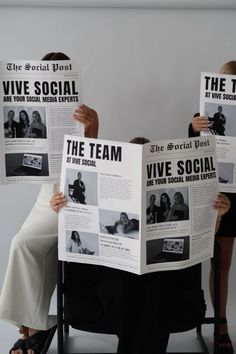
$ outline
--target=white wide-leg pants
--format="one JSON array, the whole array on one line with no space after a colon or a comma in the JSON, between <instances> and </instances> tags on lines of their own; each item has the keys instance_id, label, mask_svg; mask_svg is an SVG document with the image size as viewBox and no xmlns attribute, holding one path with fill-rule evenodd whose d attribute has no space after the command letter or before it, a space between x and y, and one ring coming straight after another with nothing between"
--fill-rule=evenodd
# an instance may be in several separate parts
<instances>
[{"instance_id":1,"label":"white wide-leg pants","mask_svg":"<svg viewBox=\"0 0 236 354\"><path fill-rule=\"evenodd\" d=\"M49 201L55 189L55 185L51 184L47 184L42 186L36 203L20 230L12 240L7 270L0 298L0 318L9 322L17 326L23 325L30 328L41 330L46 330L56 324L56 317L48 315L50 305L50 301L56 284L57 270L57 215L49 206Z\"/></svg>"}]
</instances>

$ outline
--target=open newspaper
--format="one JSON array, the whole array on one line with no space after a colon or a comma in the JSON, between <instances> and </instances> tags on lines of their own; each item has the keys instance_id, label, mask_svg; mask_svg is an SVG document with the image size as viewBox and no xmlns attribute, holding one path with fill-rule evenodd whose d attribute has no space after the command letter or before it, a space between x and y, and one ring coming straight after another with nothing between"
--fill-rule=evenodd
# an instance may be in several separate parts
<instances>
[{"instance_id":1,"label":"open newspaper","mask_svg":"<svg viewBox=\"0 0 236 354\"><path fill-rule=\"evenodd\" d=\"M156 271L183 269L212 257L216 217L216 212L212 206L218 192L218 177L215 150L215 139L211 136L197 138L159 141L142 145L69 136L65 136L60 190L64 193L67 199L66 206L59 211L59 259L69 261L103 265L139 274Z\"/></svg>"},{"instance_id":2,"label":"open newspaper","mask_svg":"<svg viewBox=\"0 0 236 354\"><path fill-rule=\"evenodd\" d=\"M58 182L60 177L62 149L64 134L82 135L81 126L73 120L72 115L75 106L81 103L80 80L76 63L67 60L63 61L0 61L0 98L1 102L0 119L0 150L1 172L0 178L2 183L28 182Z\"/></svg>"},{"instance_id":3,"label":"open newspaper","mask_svg":"<svg viewBox=\"0 0 236 354\"><path fill-rule=\"evenodd\" d=\"M236 146L236 76L232 75L226 75L214 73L209 73L203 72L201 75L200 111L200 115L207 117L209 122L209 132L202 132L201 135L212 134L216 136L216 146L219 176L219 187L221 191L226 192L236 193L236 156L235 152Z\"/></svg>"}]
</instances>

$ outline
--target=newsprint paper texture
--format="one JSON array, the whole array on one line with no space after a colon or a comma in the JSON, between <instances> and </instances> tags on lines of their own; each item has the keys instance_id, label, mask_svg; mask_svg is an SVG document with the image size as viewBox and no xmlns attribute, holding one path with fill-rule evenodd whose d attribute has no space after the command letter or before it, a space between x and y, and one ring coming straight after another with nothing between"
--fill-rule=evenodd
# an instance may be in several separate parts
<instances>
[{"instance_id":1,"label":"newsprint paper texture","mask_svg":"<svg viewBox=\"0 0 236 354\"><path fill-rule=\"evenodd\" d=\"M211 136L152 142L144 145L84 138L65 135L60 190L65 194L67 201L66 206L59 211L59 259L69 261L103 265L139 274L157 271L182 269L196 264L212 257L216 217L216 212L212 204L218 192L218 176L215 149L215 138Z\"/></svg>"},{"instance_id":2,"label":"newsprint paper texture","mask_svg":"<svg viewBox=\"0 0 236 354\"><path fill-rule=\"evenodd\" d=\"M236 111L236 75L226 75L214 73L209 73L203 72L201 76L200 111L200 115L207 117L209 122L209 132L202 132L201 135L212 134L216 136L216 148L218 165L219 179L219 185L220 191L225 192L236 193Z\"/></svg>"},{"instance_id":3,"label":"newsprint paper texture","mask_svg":"<svg viewBox=\"0 0 236 354\"><path fill-rule=\"evenodd\" d=\"M83 135L80 124L76 123L72 116L75 106L81 104L80 78L78 72L77 64L68 60L63 61L0 61L0 98L1 102L0 117L0 137L1 183L35 183L58 182L60 178L61 162L64 134Z\"/></svg>"}]
</instances>

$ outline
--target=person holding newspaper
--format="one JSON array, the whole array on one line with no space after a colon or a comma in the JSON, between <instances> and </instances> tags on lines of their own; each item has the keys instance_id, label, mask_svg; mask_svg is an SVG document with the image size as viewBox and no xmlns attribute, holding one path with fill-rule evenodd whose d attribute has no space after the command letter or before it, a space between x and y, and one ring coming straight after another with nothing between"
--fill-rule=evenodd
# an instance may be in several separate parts
<instances>
[{"instance_id":1,"label":"person holding newspaper","mask_svg":"<svg viewBox=\"0 0 236 354\"><path fill-rule=\"evenodd\" d=\"M227 311L228 285L228 280L230 269L234 242L234 238L236 235L236 221L235 217L236 207L236 194L230 193L225 193L231 202L231 207L228 213L223 216L219 229L216 236L221 250L221 255L220 272L221 276L220 283L221 281L220 300L221 298L220 309L221 322L220 325L220 335L219 354L232 354L234 351L228 332L228 328L226 315ZM199 135L201 131L206 131L211 129L210 123L209 123L207 118L199 115L200 114L195 114L189 126L189 136L191 137ZM229 61L222 66L219 71L220 74L236 75L236 61ZM213 263L210 272L209 283L211 298L213 304L213 292L214 288L213 277ZM222 132L221 135L225 135Z\"/></svg>"},{"instance_id":2,"label":"person holding newspaper","mask_svg":"<svg viewBox=\"0 0 236 354\"><path fill-rule=\"evenodd\" d=\"M57 216L51 209L49 205L50 199L58 185L47 183L49 184L43 184L34 207L18 233L12 241L9 258L8 266L0 298L0 318L9 322L19 327L22 337L15 343L10 351L10 354L35 354L46 353L55 332L57 320L55 317L48 315L51 297L56 284L57 264ZM98 117L96 112L84 104L75 109L73 119L84 125L84 135L87 137L96 138L98 130ZM67 60L70 58L62 53L49 53L44 56L43 60Z\"/></svg>"},{"instance_id":3,"label":"person holding newspaper","mask_svg":"<svg viewBox=\"0 0 236 354\"><path fill-rule=\"evenodd\" d=\"M199 274L199 265L176 271L155 272L141 276L111 268L92 265L93 271L90 278L85 280L93 283L93 287L101 288L99 277L95 275L101 270L107 280L103 282L102 290L99 290L102 301L105 297L106 299L104 312L108 312L110 308L114 311L109 315L115 323L119 340L117 353L122 354L142 354L146 352L150 354L165 354L167 348L169 336L171 329L170 325L174 320L174 323L181 323L180 317L189 316L188 310L192 311L196 310L193 321L197 322L199 317L205 310L201 292L200 294L193 283L191 296L188 288L189 279L195 279L195 275ZM230 203L227 197L223 194L219 194L214 203L214 207L218 213L216 229L219 227L221 216L229 210ZM58 213L60 209L66 205L67 201L62 192L55 192L50 202L52 210ZM173 292L175 296L181 303L181 311L172 311L169 305L171 304ZM117 286L117 293L110 301L107 294L111 289L112 286L109 279L113 279L116 278ZM186 308L186 290L190 299L191 306ZM142 138L137 138L138 144L142 143ZM131 141L136 144L136 138ZM149 141L145 138L144 143ZM78 268L82 265L77 264ZM81 292L81 288L77 291Z\"/></svg>"}]
</instances>

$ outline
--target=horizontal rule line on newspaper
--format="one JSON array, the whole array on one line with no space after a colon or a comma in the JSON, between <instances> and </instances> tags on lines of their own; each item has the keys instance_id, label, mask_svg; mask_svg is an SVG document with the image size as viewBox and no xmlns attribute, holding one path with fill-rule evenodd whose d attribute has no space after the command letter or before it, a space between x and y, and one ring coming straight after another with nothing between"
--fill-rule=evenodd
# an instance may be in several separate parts
<instances>
[{"instance_id":1,"label":"horizontal rule line on newspaper","mask_svg":"<svg viewBox=\"0 0 236 354\"><path fill-rule=\"evenodd\" d=\"M52 69L53 72L68 70L71 71L72 69L72 63L64 65L55 63L50 63L52 65L49 65L49 63L46 64L33 65L29 63L27 63L23 66L22 64L19 65L15 63L7 63L7 70L10 71L16 71L14 72L22 71L22 69L30 71L49 71Z\"/></svg>"},{"instance_id":2,"label":"horizontal rule line on newspaper","mask_svg":"<svg viewBox=\"0 0 236 354\"><path fill-rule=\"evenodd\" d=\"M73 102L79 102L79 97L77 96L57 96L59 97L51 96L47 96L40 98L42 97L36 96L4 96L3 98L3 102L44 102L62 102L66 103Z\"/></svg>"},{"instance_id":3,"label":"horizontal rule line on newspaper","mask_svg":"<svg viewBox=\"0 0 236 354\"><path fill-rule=\"evenodd\" d=\"M50 81L52 82L45 81L41 82L36 80L34 83L34 91L32 94L30 91L29 81L2 81L4 95L23 95L25 96L34 94L37 95L53 95L51 96L58 95L65 96L78 95L78 91L76 89L75 85L75 81Z\"/></svg>"},{"instance_id":4,"label":"horizontal rule line on newspaper","mask_svg":"<svg viewBox=\"0 0 236 354\"><path fill-rule=\"evenodd\" d=\"M176 144L172 142L168 143L166 147L163 145L152 144L150 147L150 152L153 153L157 152L161 152L165 151L165 148L167 151L180 150L186 150L191 149L194 147L196 149L204 147L210 146L209 138L203 141L198 139L195 139L195 140L184 142L180 144Z\"/></svg>"},{"instance_id":5,"label":"horizontal rule line on newspaper","mask_svg":"<svg viewBox=\"0 0 236 354\"><path fill-rule=\"evenodd\" d=\"M215 169L212 156L208 157L200 158L193 159L193 160L189 159L185 161L181 160L177 161L177 173L180 177L181 176L185 174L189 175L193 173L195 174L215 171ZM147 165L147 179L152 179L154 178L168 176L166 177L172 176L172 162L170 161L167 161L163 162L158 162L150 164Z\"/></svg>"},{"instance_id":6,"label":"horizontal rule line on newspaper","mask_svg":"<svg viewBox=\"0 0 236 354\"><path fill-rule=\"evenodd\" d=\"M236 99L236 94L225 94L212 92L210 93L211 92L206 92L205 95L205 97L210 98L224 100L230 100L235 101Z\"/></svg>"},{"instance_id":7,"label":"horizontal rule line on newspaper","mask_svg":"<svg viewBox=\"0 0 236 354\"><path fill-rule=\"evenodd\" d=\"M167 177L169 178L163 177L152 179L147 180L147 187L154 186L154 185L169 184L177 183L190 182L208 179L212 179L216 178L216 172L210 172L206 173L203 173L195 175L186 175L185 178L183 176Z\"/></svg>"}]
</instances>

